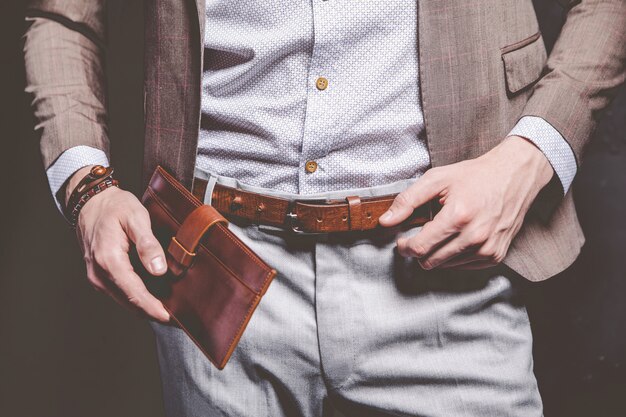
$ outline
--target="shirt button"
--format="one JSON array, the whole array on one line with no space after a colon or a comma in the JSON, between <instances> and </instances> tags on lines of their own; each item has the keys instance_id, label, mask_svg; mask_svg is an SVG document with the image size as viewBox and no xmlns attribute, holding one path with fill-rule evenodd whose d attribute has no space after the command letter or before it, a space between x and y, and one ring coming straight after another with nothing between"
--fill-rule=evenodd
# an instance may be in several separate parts
<instances>
[{"instance_id":1,"label":"shirt button","mask_svg":"<svg viewBox=\"0 0 626 417\"><path fill-rule=\"evenodd\" d=\"M307 161L305 165L305 168L307 172L311 173L315 172L318 166L317 162L310 160L312 161Z\"/></svg>"},{"instance_id":2,"label":"shirt button","mask_svg":"<svg viewBox=\"0 0 626 417\"><path fill-rule=\"evenodd\" d=\"M321 91L325 90L328 86L328 81L327 79L323 77L319 77L316 81L316 85L317 89Z\"/></svg>"}]
</instances>

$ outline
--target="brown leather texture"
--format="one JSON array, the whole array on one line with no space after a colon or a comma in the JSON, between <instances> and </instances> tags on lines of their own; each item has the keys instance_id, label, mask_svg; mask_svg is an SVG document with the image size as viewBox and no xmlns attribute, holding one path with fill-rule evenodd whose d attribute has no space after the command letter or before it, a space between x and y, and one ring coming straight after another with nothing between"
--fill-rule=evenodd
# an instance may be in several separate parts
<instances>
[{"instance_id":1,"label":"brown leather texture","mask_svg":"<svg viewBox=\"0 0 626 417\"><path fill-rule=\"evenodd\" d=\"M168 266L166 276L152 277L134 255L133 264L151 292L162 301L175 323L179 325L218 369L223 369L235 348L248 322L277 272L269 266L228 229L227 221L213 207L204 205L160 166L155 171L141 201L149 211L153 231L165 249Z\"/></svg>"},{"instance_id":2,"label":"brown leather texture","mask_svg":"<svg viewBox=\"0 0 626 417\"><path fill-rule=\"evenodd\" d=\"M98 165L92 168L79 182L73 190L64 209L64 214L69 223L74 227L76 224L79 213L86 202L95 195L107 188L119 185L117 180L112 178L114 170L112 167L105 167Z\"/></svg>"},{"instance_id":3,"label":"brown leather texture","mask_svg":"<svg viewBox=\"0 0 626 417\"><path fill-rule=\"evenodd\" d=\"M255 193L225 186L217 183L212 191L211 205L226 217L232 217L244 219L257 224L264 224L287 228L295 228L298 232L313 233L326 233L369 230L379 227L378 219L392 204L397 194L375 197L366 197L350 196L344 199L336 200L318 201L297 200L293 201L268 195ZM441 207L433 201L415 209L412 215L402 224L411 225L422 225L431 220L436 212ZM194 181L193 194L199 200L203 200L206 191L207 181L197 177Z\"/></svg>"}]
</instances>

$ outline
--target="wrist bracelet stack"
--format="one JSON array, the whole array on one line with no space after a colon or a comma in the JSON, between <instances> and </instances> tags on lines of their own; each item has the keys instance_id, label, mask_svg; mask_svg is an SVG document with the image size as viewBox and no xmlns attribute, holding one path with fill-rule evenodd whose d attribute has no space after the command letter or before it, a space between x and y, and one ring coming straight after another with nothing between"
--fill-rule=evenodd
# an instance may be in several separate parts
<instances>
[{"instance_id":1,"label":"wrist bracelet stack","mask_svg":"<svg viewBox=\"0 0 626 417\"><path fill-rule=\"evenodd\" d=\"M79 213L82 208L92 197L110 187L118 187L118 181L112 177L113 171L113 167L106 167L99 165L95 165L90 171L77 185L72 192L68 201L65 212L66 217L72 227L76 226Z\"/></svg>"}]
</instances>

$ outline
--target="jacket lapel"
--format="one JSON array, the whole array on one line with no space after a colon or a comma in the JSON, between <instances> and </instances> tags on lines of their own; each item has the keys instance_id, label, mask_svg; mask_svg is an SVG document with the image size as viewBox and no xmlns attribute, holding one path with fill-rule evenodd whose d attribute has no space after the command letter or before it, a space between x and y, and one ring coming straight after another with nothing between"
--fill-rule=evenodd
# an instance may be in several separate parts
<instances>
[{"instance_id":1,"label":"jacket lapel","mask_svg":"<svg viewBox=\"0 0 626 417\"><path fill-rule=\"evenodd\" d=\"M205 27L206 18L205 13L206 15L206 0L196 0L196 7L198 16L200 32L201 39L203 39Z\"/></svg>"},{"instance_id":2,"label":"jacket lapel","mask_svg":"<svg viewBox=\"0 0 626 417\"><path fill-rule=\"evenodd\" d=\"M486 15L488 6L480 2L467 3L454 0L419 0L418 20L420 88L429 150L433 167L478 156L493 147L504 134L494 115L484 114L484 109L498 108L497 98L493 93L499 86L494 84L493 68L475 63L477 57L489 54L484 45L489 45L488 39L483 38L487 32L479 29L486 23L480 16ZM146 2L145 21L145 110L146 120L144 178L145 185L156 165L161 165L168 170L188 188L192 186L200 118L201 84L206 5L205 0L161 0Z\"/></svg>"},{"instance_id":3,"label":"jacket lapel","mask_svg":"<svg viewBox=\"0 0 626 417\"><path fill-rule=\"evenodd\" d=\"M420 87L427 139L432 165L439 166L477 157L497 144L512 126L506 118L506 96L502 84L502 66L499 53L498 40L492 38L498 31L484 29L498 17L492 17L494 5L489 2L467 2L455 0L419 0L418 24Z\"/></svg>"},{"instance_id":4,"label":"jacket lapel","mask_svg":"<svg viewBox=\"0 0 626 417\"><path fill-rule=\"evenodd\" d=\"M448 147L446 142L451 132L449 126L455 122L451 120L445 121L446 109L453 104L452 95L451 70L450 66L451 62L448 39L447 23L449 19L450 0L419 0L418 5L418 36L420 88L422 107L425 123L427 140L432 166L445 165L448 160L444 151Z\"/></svg>"},{"instance_id":5,"label":"jacket lapel","mask_svg":"<svg viewBox=\"0 0 626 417\"><path fill-rule=\"evenodd\" d=\"M145 22L144 89L145 136L144 147L144 168L143 183L145 187L157 165L161 165L186 187L191 190L195 161L200 117L202 45L201 30L204 26L204 0L160 0L145 2L144 18Z\"/></svg>"}]
</instances>

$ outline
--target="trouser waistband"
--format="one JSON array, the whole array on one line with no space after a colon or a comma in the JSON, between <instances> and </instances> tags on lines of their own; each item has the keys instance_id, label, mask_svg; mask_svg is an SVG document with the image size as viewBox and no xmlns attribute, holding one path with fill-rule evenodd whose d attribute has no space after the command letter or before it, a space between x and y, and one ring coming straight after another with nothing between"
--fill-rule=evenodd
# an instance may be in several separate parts
<instances>
[{"instance_id":1,"label":"trouser waistband","mask_svg":"<svg viewBox=\"0 0 626 417\"><path fill-rule=\"evenodd\" d=\"M408 179L388 184L370 187L331 191L304 195L273 190L242 183L236 179L223 176L196 168L196 178L193 191L198 199L217 208L224 216L242 218L255 223L290 229L295 232L308 234L371 230L379 228L378 219L391 205L397 193L408 187L416 179ZM416 209L403 224L410 225L421 225L432 219L435 209L434 204L429 203Z\"/></svg>"}]
</instances>

